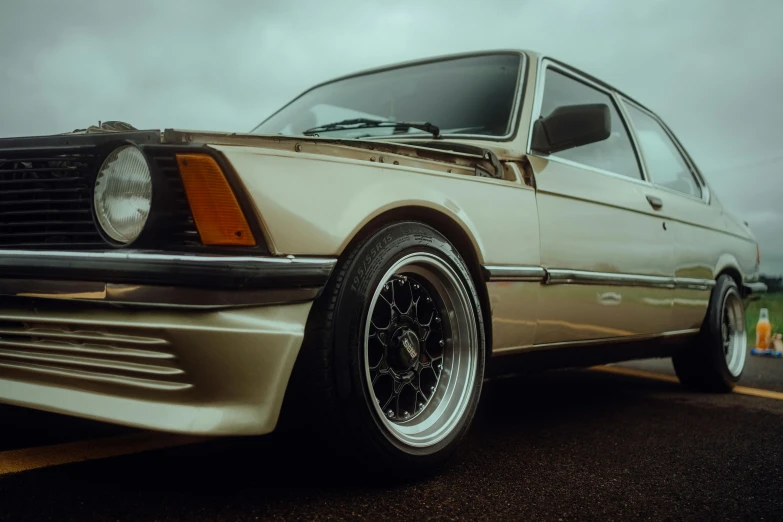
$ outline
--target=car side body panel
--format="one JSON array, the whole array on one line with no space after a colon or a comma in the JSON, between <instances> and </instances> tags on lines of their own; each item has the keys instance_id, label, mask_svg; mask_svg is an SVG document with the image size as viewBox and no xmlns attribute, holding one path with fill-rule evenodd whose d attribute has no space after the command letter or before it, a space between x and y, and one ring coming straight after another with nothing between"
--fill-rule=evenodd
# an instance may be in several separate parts
<instances>
[{"instance_id":1,"label":"car side body panel","mask_svg":"<svg viewBox=\"0 0 783 522\"><path fill-rule=\"evenodd\" d=\"M646 200L642 184L577 167L558 161L534 157L530 159L536 174L543 265L548 271L567 270L638 278L634 285L605 285L585 284L576 279L571 282L547 285L541 291L541 307L536 344L542 344L664 332L671 330L671 308L672 288L654 283L674 276L672 243L662 225L662 219L654 214ZM644 276L654 277L651 284L643 286Z\"/></svg>"},{"instance_id":2,"label":"car side body panel","mask_svg":"<svg viewBox=\"0 0 783 522\"><path fill-rule=\"evenodd\" d=\"M511 182L367 161L340 159L325 160L315 155L250 147L214 145L230 160L255 203L272 249L276 254L302 256L339 256L358 233L375 218L391 210L425 208L441 213L460 227L470 239L479 262L485 265L521 266L540 267L539 238L535 191L519 182ZM493 313L493 349L499 349L533 344L536 325L536 299L540 282L505 281L490 283L487 288Z\"/></svg>"}]
</instances>

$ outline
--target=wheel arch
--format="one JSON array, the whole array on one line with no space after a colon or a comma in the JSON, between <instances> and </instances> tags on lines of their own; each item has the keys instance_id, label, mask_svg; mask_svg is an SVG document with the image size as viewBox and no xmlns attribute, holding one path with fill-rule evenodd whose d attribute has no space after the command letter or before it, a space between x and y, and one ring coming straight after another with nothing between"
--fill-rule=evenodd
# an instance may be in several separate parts
<instances>
[{"instance_id":1,"label":"wheel arch","mask_svg":"<svg viewBox=\"0 0 783 522\"><path fill-rule=\"evenodd\" d=\"M726 255L722 256L718 265L715 271L715 281L722 275L728 275L733 279L739 289L740 293L744 298L743 281L742 271L739 268L739 264L733 256Z\"/></svg>"},{"instance_id":2,"label":"wheel arch","mask_svg":"<svg viewBox=\"0 0 783 522\"><path fill-rule=\"evenodd\" d=\"M396 222L409 221L417 221L430 226L443 235L456 249L467 265L479 296L484 324L486 345L486 354L487 360L492 352L492 329L490 303L483 266L483 257L479 244L467 225L456 218L439 210L424 206L409 205L391 208L383 211L364 222L352 235L342 248L340 254L340 260L352 251L354 247L366 239L383 226Z\"/></svg>"},{"instance_id":3,"label":"wheel arch","mask_svg":"<svg viewBox=\"0 0 783 522\"><path fill-rule=\"evenodd\" d=\"M723 275L727 275L731 277L735 282L740 289L742 288L742 277L738 269L734 267L726 267L717 275L716 279Z\"/></svg>"}]
</instances>

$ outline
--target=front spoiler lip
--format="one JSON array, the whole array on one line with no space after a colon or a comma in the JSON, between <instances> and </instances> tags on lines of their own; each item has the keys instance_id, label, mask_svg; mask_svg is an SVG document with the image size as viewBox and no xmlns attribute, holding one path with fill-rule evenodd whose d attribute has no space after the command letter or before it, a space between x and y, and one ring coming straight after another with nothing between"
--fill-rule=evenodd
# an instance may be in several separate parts
<instances>
[{"instance_id":1,"label":"front spoiler lip","mask_svg":"<svg viewBox=\"0 0 783 522\"><path fill-rule=\"evenodd\" d=\"M326 283L336 263L335 258L317 258L192 255L134 251L78 252L8 250L0 252L0 294L22 297L90 300L128 304L174 306L246 306L310 300L315 298Z\"/></svg>"}]
</instances>

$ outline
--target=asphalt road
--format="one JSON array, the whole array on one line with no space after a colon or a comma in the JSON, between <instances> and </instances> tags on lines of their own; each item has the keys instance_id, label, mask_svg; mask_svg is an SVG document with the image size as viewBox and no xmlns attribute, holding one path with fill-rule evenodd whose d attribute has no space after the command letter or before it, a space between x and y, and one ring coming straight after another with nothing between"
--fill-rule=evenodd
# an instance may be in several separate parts
<instances>
[{"instance_id":1,"label":"asphalt road","mask_svg":"<svg viewBox=\"0 0 783 522\"><path fill-rule=\"evenodd\" d=\"M676 383L592 370L568 371L488 381L475 425L452 464L435 476L418 480L387 480L346 473L346 468L314 462L298 444L277 438L227 439L0 475L0 520L295 520L394 519L417 520L539 520L673 519L678 520L783 520L783 394L770 394L770 398L737 394L714 396L684 392ZM0 471L11 462L34 461L76 451L94 451L102 441L121 441L131 430L4 406L0 410ZM752 369L742 384L751 387L770 382L779 388L783 380L783 361L753 360L761 378ZM668 362L653 361L630 365L666 374ZM315 433L309 443L317 449L320 438Z\"/></svg>"}]
</instances>

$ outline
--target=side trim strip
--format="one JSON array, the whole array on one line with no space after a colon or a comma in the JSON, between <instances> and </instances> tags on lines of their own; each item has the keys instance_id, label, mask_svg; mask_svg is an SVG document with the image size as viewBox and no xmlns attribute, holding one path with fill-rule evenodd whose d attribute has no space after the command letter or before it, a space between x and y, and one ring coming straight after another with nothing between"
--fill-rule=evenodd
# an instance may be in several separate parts
<instances>
[{"instance_id":1,"label":"side trim strip","mask_svg":"<svg viewBox=\"0 0 783 522\"><path fill-rule=\"evenodd\" d=\"M521 281L542 282L545 280L547 272L544 268L540 267L505 265L485 265L484 267L487 272L487 281Z\"/></svg>"},{"instance_id":2,"label":"side trim strip","mask_svg":"<svg viewBox=\"0 0 783 522\"><path fill-rule=\"evenodd\" d=\"M625 286L637 286L670 288L674 288L674 283L673 278L661 276L652 276L629 274L596 272L560 269L552 269L547 271L549 275L548 280L548 284L579 284L602 285Z\"/></svg>"},{"instance_id":3,"label":"side trim strip","mask_svg":"<svg viewBox=\"0 0 783 522\"><path fill-rule=\"evenodd\" d=\"M675 277L674 279L675 287L679 289L702 290L711 290L716 284L715 280L707 279L681 278Z\"/></svg>"},{"instance_id":4,"label":"side trim strip","mask_svg":"<svg viewBox=\"0 0 783 522\"><path fill-rule=\"evenodd\" d=\"M702 279L601 272L585 271L566 269L546 269L539 267L508 265L484 265L487 275L486 279L490 282L499 281L517 281L538 282L548 284L569 284L615 286L632 286L673 289L704 290L711 290L715 285L715 281L711 279Z\"/></svg>"},{"instance_id":5,"label":"side trim strip","mask_svg":"<svg viewBox=\"0 0 783 522\"><path fill-rule=\"evenodd\" d=\"M508 355L533 351L553 349L564 347L586 346L610 344L618 344L651 340L673 338L690 335L694 335L699 333L700 329L689 329L685 330L671 331L658 334L645 334L592 339L573 341L550 343L526 345L522 346L502 348L498 350L493 350L491 356L497 356Z\"/></svg>"}]
</instances>

